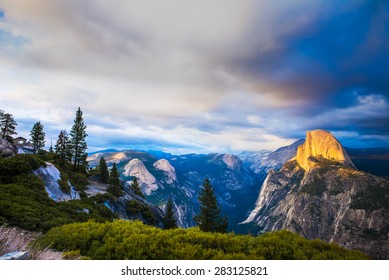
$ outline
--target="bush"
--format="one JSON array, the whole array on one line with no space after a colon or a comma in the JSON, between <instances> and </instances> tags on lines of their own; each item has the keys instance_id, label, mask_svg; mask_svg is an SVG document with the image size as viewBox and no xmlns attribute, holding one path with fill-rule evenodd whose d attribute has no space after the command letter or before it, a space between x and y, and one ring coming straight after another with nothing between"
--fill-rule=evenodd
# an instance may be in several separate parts
<instances>
[{"instance_id":1,"label":"bush","mask_svg":"<svg viewBox=\"0 0 389 280\"><path fill-rule=\"evenodd\" d=\"M66 251L79 250L81 255L91 259L164 259L195 259L317 259L368 259L367 256L358 251L347 250L337 245L317 240L308 240L296 234L284 230L265 234L255 237L247 235L241 235L203 232L196 228L184 229L180 228L165 230L145 225L138 221L131 221L115 220L114 222L98 223L91 221L84 223L75 223L52 229L37 241L38 246L51 246L57 250Z\"/></svg>"},{"instance_id":2,"label":"bush","mask_svg":"<svg viewBox=\"0 0 389 280\"><path fill-rule=\"evenodd\" d=\"M26 155L18 155L14 157L5 158L5 159L0 158L0 183L7 183L11 182L12 178L13 177L18 175L27 174L31 173L33 170L37 169L42 166L46 166L45 162L41 160L37 157L33 155Z\"/></svg>"},{"instance_id":3,"label":"bush","mask_svg":"<svg viewBox=\"0 0 389 280\"><path fill-rule=\"evenodd\" d=\"M127 201L127 206L126 211L128 215L129 216L140 215L147 223L151 225L155 225L156 221L155 215L149 206L142 204L139 202L135 200L131 200Z\"/></svg>"},{"instance_id":4,"label":"bush","mask_svg":"<svg viewBox=\"0 0 389 280\"><path fill-rule=\"evenodd\" d=\"M58 182L60 190L66 194L70 194L71 190L71 187L69 185L69 177L65 174L61 172L61 179L58 180Z\"/></svg>"},{"instance_id":5,"label":"bush","mask_svg":"<svg viewBox=\"0 0 389 280\"><path fill-rule=\"evenodd\" d=\"M38 177L32 174L33 170L45 165L45 163L33 155L18 155L14 157L0 160L0 171L2 176L0 179L0 222L25 229L35 231L41 231L45 232L51 228L76 221L81 222L85 222L91 219L102 222L108 220L112 220L115 216L104 206L91 199L86 198L81 200L56 203L48 197L43 181ZM62 182L66 182L66 173L61 173Z\"/></svg>"}]
</instances>

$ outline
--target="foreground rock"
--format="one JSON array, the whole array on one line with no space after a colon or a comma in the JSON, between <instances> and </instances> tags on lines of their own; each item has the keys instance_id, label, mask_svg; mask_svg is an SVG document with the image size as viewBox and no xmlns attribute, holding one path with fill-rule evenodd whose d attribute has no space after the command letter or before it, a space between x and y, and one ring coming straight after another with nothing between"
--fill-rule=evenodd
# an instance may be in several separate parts
<instances>
[{"instance_id":1,"label":"foreground rock","mask_svg":"<svg viewBox=\"0 0 389 280\"><path fill-rule=\"evenodd\" d=\"M11 252L6 254L2 256L0 256L0 260L26 260L30 258L30 256L28 252L24 251L14 251L16 252Z\"/></svg>"},{"instance_id":2,"label":"foreground rock","mask_svg":"<svg viewBox=\"0 0 389 280\"><path fill-rule=\"evenodd\" d=\"M8 157L15 156L17 153L17 148L11 143L4 139L0 136L0 157Z\"/></svg>"}]
</instances>

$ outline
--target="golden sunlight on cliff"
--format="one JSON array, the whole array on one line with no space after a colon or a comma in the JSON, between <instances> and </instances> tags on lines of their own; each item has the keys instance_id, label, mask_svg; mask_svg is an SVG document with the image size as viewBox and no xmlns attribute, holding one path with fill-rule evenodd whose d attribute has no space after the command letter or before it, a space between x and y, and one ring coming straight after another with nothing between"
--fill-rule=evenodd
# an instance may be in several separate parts
<instances>
[{"instance_id":1,"label":"golden sunlight on cliff","mask_svg":"<svg viewBox=\"0 0 389 280\"><path fill-rule=\"evenodd\" d=\"M336 139L332 134L327 131L321 130L316 130L312 131L308 131L306 134L306 139L305 143L299 146L297 152L296 158L295 158L300 166L307 171L313 168L316 164L313 158L321 158L333 161L337 161L344 164L349 166L354 167L352 162L340 143Z\"/></svg>"}]
</instances>

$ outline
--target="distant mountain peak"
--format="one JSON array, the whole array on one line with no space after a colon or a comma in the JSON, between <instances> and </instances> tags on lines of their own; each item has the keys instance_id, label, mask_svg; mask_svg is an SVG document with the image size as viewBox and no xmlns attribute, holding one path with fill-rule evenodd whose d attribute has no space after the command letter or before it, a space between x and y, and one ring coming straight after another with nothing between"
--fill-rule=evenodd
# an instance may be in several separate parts
<instances>
[{"instance_id":1,"label":"distant mountain peak","mask_svg":"<svg viewBox=\"0 0 389 280\"><path fill-rule=\"evenodd\" d=\"M315 167L318 159L324 159L339 162L347 166L354 167L354 165L350 159L346 151L334 136L330 132L323 130L315 130L311 131L307 131L306 136L306 141L301 145L297 149L297 153L295 158L297 162L304 170L308 171L314 167Z\"/></svg>"}]
</instances>

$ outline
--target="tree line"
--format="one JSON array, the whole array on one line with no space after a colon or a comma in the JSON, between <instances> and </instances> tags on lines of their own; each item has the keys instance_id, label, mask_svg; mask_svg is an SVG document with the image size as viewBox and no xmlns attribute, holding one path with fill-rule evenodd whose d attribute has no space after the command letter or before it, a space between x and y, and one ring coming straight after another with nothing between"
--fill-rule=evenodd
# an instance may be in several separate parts
<instances>
[{"instance_id":1,"label":"tree line","mask_svg":"<svg viewBox=\"0 0 389 280\"><path fill-rule=\"evenodd\" d=\"M54 158L62 167L66 164L71 164L74 171L86 171L87 165L86 158L87 160L87 154L86 152L87 148L86 137L88 136L86 132L86 126L83 119L83 113L80 106L76 112L75 119L69 135L66 130L61 130L58 136L54 151L52 146L50 147L49 152L54 154ZM16 128L17 124L12 114L6 113L0 109L0 136L10 142L13 142L13 135L17 135ZM30 132L30 140L32 147L32 151L34 154L44 152L45 142L46 144L44 126L39 120L33 126Z\"/></svg>"},{"instance_id":2,"label":"tree line","mask_svg":"<svg viewBox=\"0 0 389 280\"><path fill-rule=\"evenodd\" d=\"M87 127L84 122L83 113L79 106L69 135L66 130L61 130L59 134L54 148L51 146L48 152L53 154L56 161L60 166L72 165L74 171L86 172L87 166L87 146L86 139L87 135L86 130ZM228 224L227 218L221 216L221 209L217 201L210 179L206 178L202 185L198 199L200 204L200 213L194 217L196 223L202 231L209 232L226 232ZM100 174L100 178L102 182L111 186L106 190L116 197L123 195L122 187L120 180L120 176L115 162L109 171L104 156L100 160L98 170ZM12 142L12 136L17 134L16 129L17 124L12 115L0 110L0 134L2 138ZM30 133L30 140L34 154L43 151L45 144L45 137L44 126L39 120L33 126ZM165 211L165 216L163 222L165 229L177 228L177 220L174 211L174 205L171 196L166 204ZM135 176L129 187L135 194L145 198L142 191Z\"/></svg>"}]
</instances>

